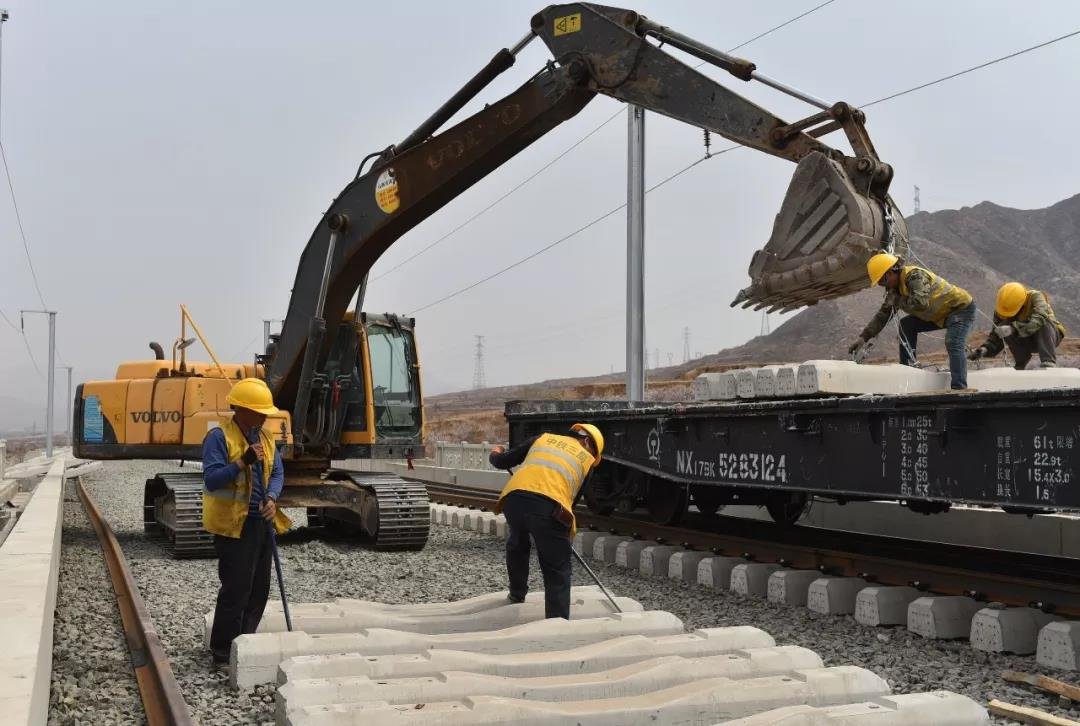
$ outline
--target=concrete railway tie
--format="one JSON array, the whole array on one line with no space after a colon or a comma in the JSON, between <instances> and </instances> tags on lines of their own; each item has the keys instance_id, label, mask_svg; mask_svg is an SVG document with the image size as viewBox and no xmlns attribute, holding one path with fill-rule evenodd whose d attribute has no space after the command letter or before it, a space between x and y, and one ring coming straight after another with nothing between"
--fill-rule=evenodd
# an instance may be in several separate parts
<instances>
[{"instance_id":1,"label":"concrete railway tie","mask_svg":"<svg viewBox=\"0 0 1080 726\"><path fill-rule=\"evenodd\" d=\"M664 576L750 597L766 598L774 602L806 607L823 615L852 615L859 624L872 627L903 626L912 632L930 639L968 640L976 650L1023 655L1035 654L1038 665L1068 671L1080 671L1080 621L1067 620L1029 608L1008 607L954 595L928 595L912 587L879 585L857 577L833 577L815 571L786 568L776 564L755 562L735 557L713 555L667 544L584 529L575 537L575 547L586 557L636 571L647 577ZM478 513L466 508L432 504L432 521L462 527L469 512L473 521ZM489 513L490 533L505 538L505 519Z\"/></svg>"},{"instance_id":2,"label":"concrete railway tie","mask_svg":"<svg viewBox=\"0 0 1080 726\"><path fill-rule=\"evenodd\" d=\"M543 620L542 593L530 593L525 603L509 604L503 591L452 602L402 606L342 599L327 603L293 604L296 632L284 632L280 610L269 608L260 632L241 636L232 644L230 682L243 689L276 681L276 717L279 725L334 726L341 724L574 724L598 726L643 722L662 724L774 723L809 724L988 724L986 709L965 696L944 692L892 696L885 680L865 669L849 666L825 667L819 655L803 647L779 645L764 630L743 626L685 630L682 621L667 611L644 611L634 600L618 598L625 612L616 614L596 586L573 588L572 620ZM579 534L576 547L597 559L631 561L648 576L694 581L700 573L730 576L737 566L680 547L625 539L585 531ZM432 505L432 520L474 531L494 531L500 518L492 514L485 524L475 511ZM799 601L807 604L813 581L804 577L806 590ZM815 601L831 603L830 586ZM855 607L849 586L841 599Z\"/></svg>"},{"instance_id":3,"label":"concrete railway tie","mask_svg":"<svg viewBox=\"0 0 1080 726\"><path fill-rule=\"evenodd\" d=\"M506 605L503 592L456 602L403 607L409 624L426 632L372 628L353 633L314 635L302 632L266 632L240 636L234 643L231 666L233 683L244 688L277 679L276 715L279 725L334 726L341 724L573 724L600 726L642 722L719 724L742 718L748 723L773 723L780 717L787 723L900 724L988 724L987 712L970 698L946 692L893 696L886 681L866 669L849 666L824 667L819 655L803 647L777 645L767 633L753 627L721 627L685 632L681 620L666 612L631 612L593 617L533 621L499 629L499 619L483 616L533 604ZM334 603L297 605L297 611L382 614L395 607L360 601L338 601ZM578 588L574 605L583 610L598 601L593 588ZM462 617L474 617L479 630L457 632ZM432 625L445 612L447 633Z\"/></svg>"}]
</instances>

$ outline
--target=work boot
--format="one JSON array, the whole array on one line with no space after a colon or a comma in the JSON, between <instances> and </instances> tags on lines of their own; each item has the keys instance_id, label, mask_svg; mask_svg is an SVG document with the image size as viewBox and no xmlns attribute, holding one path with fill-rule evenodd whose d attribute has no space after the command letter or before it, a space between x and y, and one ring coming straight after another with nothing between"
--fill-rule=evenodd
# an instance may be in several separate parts
<instances>
[{"instance_id":1,"label":"work boot","mask_svg":"<svg viewBox=\"0 0 1080 726\"><path fill-rule=\"evenodd\" d=\"M516 597L512 594L508 594L506 598L509 604L519 604L524 602L525 598L523 597Z\"/></svg>"}]
</instances>

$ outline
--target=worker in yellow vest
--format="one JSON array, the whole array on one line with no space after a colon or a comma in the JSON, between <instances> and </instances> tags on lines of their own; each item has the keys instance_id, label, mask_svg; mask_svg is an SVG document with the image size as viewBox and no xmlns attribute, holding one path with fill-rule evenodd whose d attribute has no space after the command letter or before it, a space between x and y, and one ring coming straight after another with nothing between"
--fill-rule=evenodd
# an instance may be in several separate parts
<instances>
[{"instance_id":1,"label":"worker in yellow vest","mask_svg":"<svg viewBox=\"0 0 1080 726\"><path fill-rule=\"evenodd\" d=\"M572 539L576 531L573 503L587 476L600 461L604 446L603 434L593 424L577 423L565 434L544 433L529 439L508 451L496 446L488 458L493 467L506 470L520 465L502 491L494 511L503 513L507 521L506 563L509 582L509 601L517 603L523 602L527 593L530 555L530 539L535 543L545 589L545 617L570 619Z\"/></svg>"},{"instance_id":2,"label":"worker in yellow vest","mask_svg":"<svg viewBox=\"0 0 1080 726\"><path fill-rule=\"evenodd\" d=\"M1058 320L1051 306L1048 295L1040 291L1028 288L1018 282L1008 282L1001 286L997 294L993 327L984 343L969 354L969 360L996 356L1007 345L1013 357L1015 370L1024 370L1034 354L1038 355L1041 368L1056 367L1056 349L1065 337L1065 326Z\"/></svg>"},{"instance_id":3,"label":"worker in yellow vest","mask_svg":"<svg viewBox=\"0 0 1080 726\"><path fill-rule=\"evenodd\" d=\"M270 526L281 534L291 526L290 520L275 506L284 484L283 464L273 438L262 427L267 416L278 412L266 383L262 379L248 378L235 383L226 399L233 411L233 418L208 431L203 443L203 528L213 534L220 582L210 642L214 663L228 663L232 639L243 633L254 633L259 625L270 590L272 547Z\"/></svg>"},{"instance_id":4,"label":"worker in yellow vest","mask_svg":"<svg viewBox=\"0 0 1080 726\"><path fill-rule=\"evenodd\" d=\"M908 314L899 320L899 356L901 364L916 366L917 335L921 332L946 329L945 344L948 353L952 390L967 388L966 341L974 322L977 309L971 295L963 289L922 267L907 265L894 254L880 253L871 257L866 265L870 284L886 287L886 296L879 310L854 343L847 349L856 359L869 340L877 336L899 309Z\"/></svg>"}]
</instances>

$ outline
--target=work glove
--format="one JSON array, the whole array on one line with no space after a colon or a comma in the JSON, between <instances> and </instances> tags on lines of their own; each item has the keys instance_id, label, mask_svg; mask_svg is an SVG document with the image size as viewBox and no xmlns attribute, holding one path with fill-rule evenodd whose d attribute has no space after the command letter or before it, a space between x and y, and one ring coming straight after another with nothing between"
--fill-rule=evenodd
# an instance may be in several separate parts
<instances>
[{"instance_id":1,"label":"work glove","mask_svg":"<svg viewBox=\"0 0 1080 726\"><path fill-rule=\"evenodd\" d=\"M980 346L968 353L967 359L970 361L974 361L982 358L986 356L987 351L985 347Z\"/></svg>"},{"instance_id":2,"label":"work glove","mask_svg":"<svg viewBox=\"0 0 1080 726\"><path fill-rule=\"evenodd\" d=\"M249 466L253 465L258 459L257 453L253 447L249 446L241 457L242 462Z\"/></svg>"},{"instance_id":3,"label":"work glove","mask_svg":"<svg viewBox=\"0 0 1080 726\"><path fill-rule=\"evenodd\" d=\"M1004 339L1014 335L1015 331L1014 327L1006 324L1007 325L1001 325L995 326L994 331L1000 338Z\"/></svg>"},{"instance_id":4,"label":"work glove","mask_svg":"<svg viewBox=\"0 0 1080 726\"><path fill-rule=\"evenodd\" d=\"M866 339L860 337L848 347L848 354L853 357L856 357L866 344L867 343Z\"/></svg>"}]
</instances>

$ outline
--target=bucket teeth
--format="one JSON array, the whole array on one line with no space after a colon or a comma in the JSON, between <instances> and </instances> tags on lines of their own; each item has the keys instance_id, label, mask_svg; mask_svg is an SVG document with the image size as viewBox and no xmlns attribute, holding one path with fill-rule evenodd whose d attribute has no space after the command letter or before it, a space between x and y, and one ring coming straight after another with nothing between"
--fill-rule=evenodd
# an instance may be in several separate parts
<instances>
[{"instance_id":1,"label":"bucket teeth","mask_svg":"<svg viewBox=\"0 0 1080 726\"><path fill-rule=\"evenodd\" d=\"M902 256L907 252L907 231L902 217L890 198L882 202L857 188L843 163L813 151L799 162L774 225L771 237L765 246L755 253L749 268L752 284L739 292L731 305L784 307L791 309L854 293L868 286L865 265L870 256L887 248ZM890 233L884 205L891 209L892 228Z\"/></svg>"}]
</instances>

